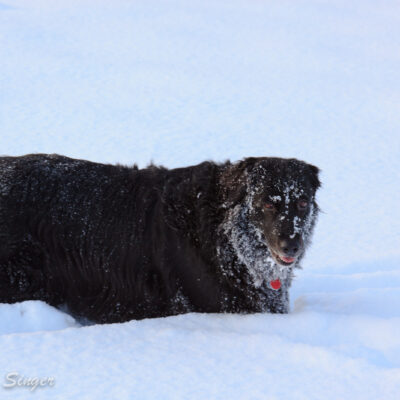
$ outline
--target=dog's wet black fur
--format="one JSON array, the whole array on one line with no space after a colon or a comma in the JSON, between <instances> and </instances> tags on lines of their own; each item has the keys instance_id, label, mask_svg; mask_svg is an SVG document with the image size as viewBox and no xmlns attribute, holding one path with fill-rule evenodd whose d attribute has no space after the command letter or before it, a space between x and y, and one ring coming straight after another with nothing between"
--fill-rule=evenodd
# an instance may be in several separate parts
<instances>
[{"instance_id":1,"label":"dog's wet black fur","mask_svg":"<svg viewBox=\"0 0 400 400\"><path fill-rule=\"evenodd\" d=\"M205 162L195 166L170 170L153 166L144 169L114 165L106 165L54 155L37 154L20 157L0 157L0 302L16 302L32 299L43 300L55 306L66 306L73 315L86 318L95 322L118 322L134 319L172 315L188 312L288 312L288 295L293 269L297 267L309 242L318 211L314 195L320 184L316 167L294 159L266 158L248 158L236 163Z\"/></svg>"}]
</instances>

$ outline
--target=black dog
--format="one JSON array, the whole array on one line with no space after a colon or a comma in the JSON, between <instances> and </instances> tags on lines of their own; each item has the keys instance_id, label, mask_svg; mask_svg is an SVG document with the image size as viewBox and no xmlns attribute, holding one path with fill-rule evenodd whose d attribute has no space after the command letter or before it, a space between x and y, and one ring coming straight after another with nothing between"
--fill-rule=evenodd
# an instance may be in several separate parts
<instances>
[{"instance_id":1,"label":"black dog","mask_svg":"<svg viewBox=\"0 0 400 400\"><path fill-rule=\"evenodd\" d=\"M173 170L152 166L145 169L100 164L53 155L37 155L0 158L0 302L15 302L31 299L43 300L55 306L66 305L72 314L98 322L116 322L149 317L157 317L189 312L273 312L284 313L288 311L288 295L293 269L297 267L309 242L318 211L315 193L320 184L316 167L294 159L266 158L249 158L237 163L216 164L211 162Z\"/></svg>"}]
</instances>

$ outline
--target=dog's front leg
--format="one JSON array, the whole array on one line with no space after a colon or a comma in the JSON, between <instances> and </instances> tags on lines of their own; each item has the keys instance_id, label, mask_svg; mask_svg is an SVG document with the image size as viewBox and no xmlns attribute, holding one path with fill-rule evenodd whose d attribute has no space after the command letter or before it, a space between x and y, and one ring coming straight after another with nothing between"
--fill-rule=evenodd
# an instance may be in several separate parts
<instances>
[{"instance_id":1,"label":"dog's front leg","mask_svg":"<svg viewBox=\"0 0 400 400\"><path fill-rule=\"evenodd\" d=\"M264 293L266 298L265 300L266 304L265 311L272 313L276 313L285 314L289 312L289 298L288 289L282 286L279 290L275 290L270 288L266 288Z\"/></svg>"}]
</instances>

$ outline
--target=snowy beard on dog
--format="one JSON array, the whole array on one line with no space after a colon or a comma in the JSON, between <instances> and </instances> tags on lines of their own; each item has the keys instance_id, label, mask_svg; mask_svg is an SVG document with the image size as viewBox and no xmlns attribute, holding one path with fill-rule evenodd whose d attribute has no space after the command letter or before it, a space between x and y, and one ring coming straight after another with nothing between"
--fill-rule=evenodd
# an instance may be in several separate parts
<instances>
[{"instance_id":1,"label":"snowy beard on dog","mask_svg":"<svg viewBox=\"0 0 400 400\"><path fill-rule=\"evenodd\" d=\"M240 264L245 266L255 288L265 287L270 288L270 282L278 280L286 287L290 286L293 275L293 268L301 268L299 262L303 256L301 256L290 266L282 265L276 262L272 255L262 231L252 223L250 216L253 206L254 190L247 198L243 204L238 204L227 212L227 217L221 227L223 233L227 239ZM310 211L306 218L303 228L299 228L297 217L293 220L293 231L300 234L304 244L303 255L305 250L309 245L314 225L317 217L318 209L311 204ZM221 254L221 248L218 253ZM236 265L236 268L241 267Z\"/></svg>"},{"instance_id":2,"label":"snowy beard on dog","mask_svg":"<svg viewBox=\"0 0 400 400\"><path fill-rule=\"evenodd\" d=\"M222 225L223 231L229 242L239 262L246 267L248 273L251 278L253 283L256 288L266 285L271 281L278 279L285 282L292 275L292 267L281 266L275 262L260 230L250 222L249 215L250 211L246 205L238 205L229 211L229 215L225 223Z\"/></svg>"}]
</instances>

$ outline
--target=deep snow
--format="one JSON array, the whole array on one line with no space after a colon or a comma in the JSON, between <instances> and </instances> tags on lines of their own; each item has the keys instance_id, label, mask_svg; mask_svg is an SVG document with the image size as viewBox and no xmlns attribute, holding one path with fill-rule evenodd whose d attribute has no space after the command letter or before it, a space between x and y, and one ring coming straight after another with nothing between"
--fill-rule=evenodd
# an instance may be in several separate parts
<instances>
[{"instance_id":1,"label":"deep snow","mask_svg":"<svg viewBox=\"0 0 400 400\"><path fill-rule=\"evenodd\" d=\"M400 4L397 0L352 2L342 0L284 1L180 1L76 0L44 1L11 0L0 2L0 153L14 155L35 152L59 153L98 161L145 165L151 161L171 167L184 166L208 159L221 160L263 155L301 158L321 167L323 185L318 198L322 211L311 247L291 289L291 315L189 315L111 325L82 327L67 315L40 302L0 306L0 399L31 399L30 389L19 387L3 389L6 374L15 371L26 377L55 377L55 386L35 389L34 398L65 399L81 398L158 399L186 398L279 399L397 399L400 391Z\"/></svg>"}]
</instances>

